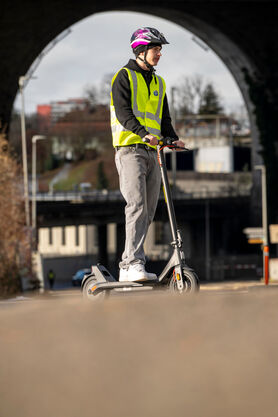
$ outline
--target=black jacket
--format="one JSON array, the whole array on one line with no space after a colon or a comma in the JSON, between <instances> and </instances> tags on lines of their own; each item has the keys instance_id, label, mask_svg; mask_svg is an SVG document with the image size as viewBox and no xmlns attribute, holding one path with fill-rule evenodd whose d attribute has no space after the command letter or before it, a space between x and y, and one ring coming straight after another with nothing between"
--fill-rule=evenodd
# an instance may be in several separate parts
<instances>
[{"instance_id":1,"label":"black jacket","mask_svg":"<svg viewBox=\"0 0 278 417\"><path fill-rule=\"evenodd\" d=\"M144 128L134 116L131 105L131 92L129 80L127 72L123 69L121 69L113 83L112 90L113 101L115 108L116 116L120 123L126 128L142 138L149 133ZM161 128L161 133L163 137L169 137L179 139L172 126L169 111L167 96L165 95L163 105ZM154 75L152 71L147 71L142 69L135 60L130 59L128 64L124 67L139 72L143 75L149 90L149 86Z\"/></svg>"}]
</instances>

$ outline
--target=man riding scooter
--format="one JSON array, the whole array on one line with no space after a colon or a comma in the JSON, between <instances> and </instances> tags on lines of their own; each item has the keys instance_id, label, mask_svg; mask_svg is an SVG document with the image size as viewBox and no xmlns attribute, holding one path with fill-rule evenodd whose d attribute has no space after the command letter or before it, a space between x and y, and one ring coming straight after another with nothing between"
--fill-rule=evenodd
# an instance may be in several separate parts
<instances>
[{"instance_id":1,"label":"man riding scooter","mask_svg":"<svg viewBox=\"0 0 278 417\"><path fill-rule=\"evenodd\" d=\"M166 86L163 78L155 74L155 67L158 63L162 55L161 51L163 45L168 43L163 34L154 28L144 27L135 31L131 37L130 44L136 59L130 59L127 65L118 71L112 79L111 104L111 125L115 155L115 161L119 176L120 189L126 202L125 213L126 230L125 246L120 265L119 281L149 281L158 279L156 275L145 270L145 256L143 247L149 226L154 218L160 191L161 177L160 170L157 160L156 147L161 137L169 137L176 139L173 143L180 148L185 146L179 139L172 126L166 93Z\"/></svg>"}]
</instances>

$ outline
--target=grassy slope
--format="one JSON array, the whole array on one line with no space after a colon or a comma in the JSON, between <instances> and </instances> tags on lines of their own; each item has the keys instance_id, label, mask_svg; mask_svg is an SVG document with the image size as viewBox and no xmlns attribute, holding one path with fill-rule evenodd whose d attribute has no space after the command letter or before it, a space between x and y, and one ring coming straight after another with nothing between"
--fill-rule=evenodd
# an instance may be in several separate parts
<instances>
[{"instance_id":1,"label":"grassy slope","mask_svg":"<svg viewBox=\"0 0 278 417\"><path fill-rule=\"evenodd\" d=\"M107 150L107 152L93 160L86 160L74 163L73 163L68 176L66 180L62 180L55 185L54 189L57 191L66 191L73 190L75 185L83 182L87 182L91 183L93 189L97 188L97 174L98 164L102 161L106 177L108 178L109 189L118 189L118 176L115 165L114 160L114 151L113 149ZM44 192L48 192L48 184L59 171L58 169L52 171L46 172L40 176L39 181L39 187L40 191Z\"/></svg>"}]
</instances>

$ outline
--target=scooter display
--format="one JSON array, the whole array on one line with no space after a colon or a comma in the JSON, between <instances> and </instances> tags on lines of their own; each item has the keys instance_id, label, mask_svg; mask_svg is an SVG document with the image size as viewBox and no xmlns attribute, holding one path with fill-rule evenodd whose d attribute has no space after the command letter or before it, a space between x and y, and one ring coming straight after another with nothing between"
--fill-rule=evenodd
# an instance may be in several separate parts
<instances>
[{"instance_id":1,"label":"scooter display","mask_svg":"<svg viewBox=\"0 0 278 417\"><path fill-rule=\"evenodd\" d=\"M149 281L131 282L130 281L122 282L117 281L105 267L101 264L93 265L91 269L92 273L84 277L81 285L83 296L87 299L93 299L120 293L144 291L163 290L167 289L181 293L191 293L199 290L199 282L197 274L186 264L181 234L177 224L171 192L167 173L165 156L164 151L166 147L173 150L178 149L182 151L187 151L188 149L176 146L173 143L176 139L168 138L161 138L157 147L157 157L161 172L164 195L168 213L172 239L170 243L173 249L172 255L165 267L156 280Z\"/></svg>"}]
</instances>

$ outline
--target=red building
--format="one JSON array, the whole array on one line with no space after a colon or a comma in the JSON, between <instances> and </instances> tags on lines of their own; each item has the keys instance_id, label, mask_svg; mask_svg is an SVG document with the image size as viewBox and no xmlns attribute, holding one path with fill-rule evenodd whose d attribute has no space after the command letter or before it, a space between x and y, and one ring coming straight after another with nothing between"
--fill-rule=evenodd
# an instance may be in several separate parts
<instances>
[{"instance_id":1,"label":"red building","mask_svg":"<svg viewBox=\"0 0 278 417\"><path fill-rule=\"evenodd\" d=\"M52 106L50 105L37 105L37 112L39 125L39 129L42 130L49 128L51 124L51 112Z\"/></svg>"}]
</instances>

